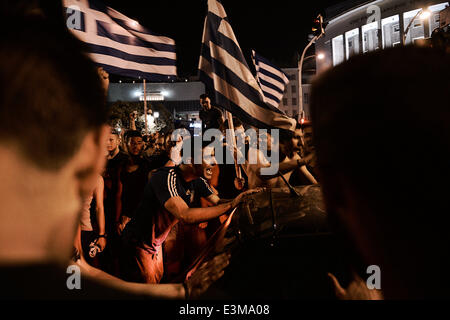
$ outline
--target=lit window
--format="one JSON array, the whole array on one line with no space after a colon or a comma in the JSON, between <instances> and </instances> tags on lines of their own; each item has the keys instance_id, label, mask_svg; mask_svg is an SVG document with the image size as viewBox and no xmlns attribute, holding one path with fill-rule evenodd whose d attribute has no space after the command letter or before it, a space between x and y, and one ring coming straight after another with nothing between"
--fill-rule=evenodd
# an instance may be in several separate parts
<instances>
[{"instance_id":1,"label":"lit window","mask_svg":"<svg viewBox=\"0 0 450 320\"><path fill-rule=\"evenodd\" d=\"M378 22L376 21L369 24L362 26L363 41L362 46L363 44L363 53L364 53L378 49L379 49L378 42L379 42L378 33Z\"/></svg>"},{"instance_id":2,"label":"lit window","mask_svg":"<svg viewBox=\"0 0 450 320\"><path fill-rule=\"evenodd\" d=\"M344 41L343 34L332 39L332 43L333 61L333 66L335 66L339 64L344 61Z\"/></svg>"},{"instance_id":3,"label":"lit window","mask_svg":"<svg viewBox=\"0 0 450 320\"><path fill-rule=\"evenodd\" d=\"M406 32L405 44L408 44L412 42L417 39L423 39L424 37L424 33L423 22L420 17L420 15L416 17L412 23L411 20L418 14L421 9L416 9L418 10L414 10L407 12L406 11L403 15L405 32ZM406 29L411 22L410 29L406 31Z\"/></svg>"},{"instance_id":4,"label":"lit window","mask_svg":"<svg viewBox=\"0 0 450 320\"><path fill-rule=\"evenodd\" d=\"M395 15L384 19L383 18L381 22L382 26L382 30L383 48L386 48L395 46L401 43L400 35L399 22L399 15Z\"/></svg>"},{"instance_id":5,"label":"lit window","mask_svg":"<svg viewBox=\"0 0 450 320\"><path fill-rule=\"evenodd\" d=\"M430 35L437 28L439 28L440 21L440 17L439 12L444 9L450 4L446 2L434 5L428 7L428 10L431 14L429 18L429 27Z\"/></svg>"},{"instance_id":6,"label":"lit window","mask_svg":"<svg viewBox=\"0 0 450 320\"><path fill-rule=\"evenodd\" d=\"M359 30L360 29L356 28L345 33L346 43L346 58L348 59L354 55L357 55L359 52Z\"/></svg>"}]
</instances>

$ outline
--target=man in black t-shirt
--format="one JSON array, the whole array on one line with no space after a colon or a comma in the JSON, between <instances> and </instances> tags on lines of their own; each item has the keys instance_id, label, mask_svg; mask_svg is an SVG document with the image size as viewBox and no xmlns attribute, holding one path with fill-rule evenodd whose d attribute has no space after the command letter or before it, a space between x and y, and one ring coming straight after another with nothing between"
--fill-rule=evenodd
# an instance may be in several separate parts
<instances>
[{"instance_id":1,"label":"man in black t-shirt","mask_svg":"<svg viewBox=\"0 0 450 320\"><path fill-rule=\"evenodd\" d=\"M116 230L116 198L119 182L119 173L120 169L128 159L128 155L121 151L120 150L120 133L111 127L111 132L108 138L106 147L108 153L106 166L103 173L104 183L104 200L105 222L106 235L108 239L108 244L103 252L99 257L101 269L111 274L118 275L118 266L117 255L119 243Z\"/></svg>"},{"instance_id":2,"label":"man in black t-shirt","mask_svg":"<svg viewBox=\"0 0 450 320\"><path fill-rule=\"evenodd\" d=\"M106 167L103 176L105 183L105 196L104 200L107 231L109 233L115 229L116 199L115 197L117 193L120 167L128 160L128 155L121 151L119 147L120 141L119 133L115 130L111 128L111 132L108 138L107 145L107 149L108 153Z\"/></svg>"},{"instance_id":3,"label":"man in black t-shirt","mask_svg":"<svg viewBox=\"0 0 450 320\"><path fill-rule=\"evenodd\" d=\"M199 113L199 116L202 121L202 126L204 130L212 129L216 129L221 130L224 121L222 113L220 109L211 105L211 100L206 94L200 95L200 104L202 105L202 109Z\"/></svg>"},{"instance_id":4,"label":"man in black t-shirt","mask_svg":"<svg viewBox=\"0 0 450 320\"><path fill-rule=\"evenodd\" d=\"M126 261L127 272L124 276L127 280L139 282L154 283L159 283L164 273L162 247L172 229L179 221L190 224L203 222L220 216L235 207L249 194L256 192L252 190L241 194L232 201L212 207L204 208L189 208L194 198L194 192L205 198L216 196L198 179L202 176L204 171L209 169L217 163L212 155L209 159L204 159L201 165L184 163L175 167L163 167L153 173L145 190L143 199L134 216L123 231L123 237L133 251Z\"/></svg>"},{"instance_id":5,"label":"man in black t-shirt","mask_svg":"<svg viewBox=\"0 0 450 320\"><path fill-rule=\"evenodd\" d=\"M150 171L150 167L148 162L142 155L144 144L141 133L137 131L130 131L127 135L127 142L126 144L129 156L126 162L120 167L119 172L118 189L116 197L117 201L116 216L118 233L120 233L128 222L133 216L136 209L143 197L145 187L147 184Z\"/></svg>"}]
</instances>

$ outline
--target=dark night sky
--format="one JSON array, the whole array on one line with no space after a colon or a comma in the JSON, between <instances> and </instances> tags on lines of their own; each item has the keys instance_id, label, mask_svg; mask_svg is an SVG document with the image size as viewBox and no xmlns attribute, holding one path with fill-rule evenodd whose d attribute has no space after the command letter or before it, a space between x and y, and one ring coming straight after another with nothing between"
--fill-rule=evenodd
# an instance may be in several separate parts
<instances>
[{"instance_id":1,"label":"dark night sky","mask_svg":"<svg viewBox=\"0 0 450 320\"><path fill-rule=\"evenodd\" d=\"M249 64L251 48L274 62L280 67L295 67L297 55L307 44L307 36L311 32L312 22L315 16L320 13L324 14L325 8L340 2L339 0L316 0L312 5L302 1L275 0L271 1L251 0L222 0L230 22ZM151 31L173 38L176 42L177 52L178 76L185 77L197 74L197 70L204 22L207 10L207 0L187 0L183 1L165 0L158 1L154 0L104 0L103 2L114 9L136 20Z\"/></svg>"}]
</instances>

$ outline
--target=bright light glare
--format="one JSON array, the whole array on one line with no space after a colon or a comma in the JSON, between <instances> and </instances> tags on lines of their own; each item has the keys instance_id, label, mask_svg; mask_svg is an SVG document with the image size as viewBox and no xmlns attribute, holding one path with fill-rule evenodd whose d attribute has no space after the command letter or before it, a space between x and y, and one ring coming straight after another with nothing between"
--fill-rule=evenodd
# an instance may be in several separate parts
<instances>
[{"instance_id":1,"label":"bright light glare","mask_svg":"<svg viewBox=\"0 0 450 320\"><path fill-rule=\"evenodd\" d=\"M159 118L159 112L154 112L153 114L154 118Z\"/></svg>"},{"instance_id":2,"label":"bright light glare","mask_svg":"<svg viewBox=\"0 0 450 320\"><path fill-rule=\"evenodd\" d=\"M426 19L430 17L431 13L430 11L426 10L425 10L421 13L420 18L422 19Z\"/></svg>"},{"instance_id":3,"label":"bright light glare","mask_svg":"<svg viewBox=\"0 0 450 320\"><path fill-rule=\"evenodd\" d=\"M137 27L139 24L137 21L133 20L132 19L131 24L133 27Z\"/></svg>"},{"instance_id":4,"label":"bright light glare","mask_svg":"<svg viewBox=\"0 0 450 320\"><path fill-rule=\"evenodd\" d=\"M324 53L319 53L317 56L318 59L320 60L324 59L325 56Z\"/></svg>"}]
</instances>

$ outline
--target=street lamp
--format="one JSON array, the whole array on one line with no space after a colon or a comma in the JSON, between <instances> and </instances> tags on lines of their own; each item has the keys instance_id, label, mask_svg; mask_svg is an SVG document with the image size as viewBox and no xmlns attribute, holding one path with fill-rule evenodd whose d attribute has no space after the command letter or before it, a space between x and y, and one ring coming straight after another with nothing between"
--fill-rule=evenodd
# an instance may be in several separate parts
<instances>
[{"instance_id":1,"label":"street lamp","mask_svg":"<svg viewBox=\"0 0 450 320\"><path fill-rule=\"evenodd\" d=\"M423 20L428 19L426 18L430 17L431 13L429 10L420 9L417 13L410 21L407 27L404 32L402 39L402 44L405 45L406 43L406 38L410 28L415 19L420 15L420 19Z\"/></svg>"},{"instance_id":2,"label":"street lamp","mask_svg":"<svg viewBox=\"0 0 450 320\"><path fill-rule=\"evenodd\" d=\"M303 98L302 81L302 69L304 61L308 59L316 57L316 58L320 60L324 59L325 55L322 53L320 53L316 55L312 55L308 56L305 58L304 56L309 47L318 39L323 35L319 35L321 36L316 36L312 38L312 39L309 43L305 48L303 52L300 60L298 65L299 73L299 95L300 119L304 118Z\"/></svg>"},{"instance_id":3,"label":"street lamp","mask_svg":"<svg viewBox=\"0 0 450 320\"><path fill-rule=\"evenodd\" d=\"M328 24L327 22L323 23L323 17L319 14L314 22L315 24L313 28L314 36L310 41L303 51L300 60L298 64L299 74L299 99L300 115L300 119L304 118L303 98L302 81L302 69L303 63L305 59L305 54L309 47L325 34L325 29ZM315 55L309 56L307 58L316 56Z\"/></svg>"}]
</instances>

